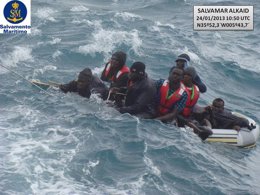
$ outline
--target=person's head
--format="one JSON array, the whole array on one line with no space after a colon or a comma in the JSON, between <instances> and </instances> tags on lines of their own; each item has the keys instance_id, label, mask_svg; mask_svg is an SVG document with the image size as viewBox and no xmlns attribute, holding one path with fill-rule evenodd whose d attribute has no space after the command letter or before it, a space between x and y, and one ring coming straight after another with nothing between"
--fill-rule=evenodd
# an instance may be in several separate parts
<instances>
[{"instance_id":1,"label":"person's head","mask_svg":"<svg viewBox=\"0 0 260 195\"><path fill-rule=\"evenodd\" d=\"M190 57L186 54L182 54L178 56L176 60L176 66L177 68L184 69L188 67L190 61Z\"/></svg>"},{"instance_id":2,"label":"person's head","mask_svg":"<svg viewBox=\"0 0 260 195\"><path fill-rule=\"evenodd\" d=\"M118 52L113 53L111 59L111 67L115 69L119 69L123 67L125 65L126 59L126 55L125 53L121 51L116 51Z\"/></svg>"},{"instance_id":3,"label":"person's head","mask_svg":"<svg viewBox=\"0 0 260 195\"><path fill-rule=\"evenodd\" d=\"M128 76L131 81L137 81L143 79L145 76L145 64L141 62L134 62L130 68L130 72Z\"/></svg>"},{"instance_id":4,"label":"person's head","mask_svg":"<svg viewBox=\"0 0 260 195\"><path fill-rule=\"evenodd\" d=\"M77 87L79 90L84 89L89 85L93 78L93 77L91 69L87 68L86 68L80 72L77 80Z\"/></svg>"},{"instance_id":5,"label":"person's head","mask_svg":"<svg viewBox=\"0 0 260 195\"><path fill-rule=\"evenodd\" d=\"M197 74L195 68L193 67L186 67L188 68L184 69L183 78L183 83L186 85L191 85L195 78Z\"/></svg>"},{"instance_id":6,"label":"person's head","mask_svg":"<svg viewBox=\"0 0 260 195\"><path fill-rule=\"evenodd\" d=\"M223 99L219 98L215 98L217 99L214 99L212 103L212 107L213 111L219 112L223 112L224 110L224 104L225 104Z\"/></svg>"},{"instance_id":7,"label":"person's head","mask_svg":"<svg viewBox=\"0 0 260 195\"><path fill-rule=\"evenodd\" d=\"M180 83L180 82L183 78L183 70L178 68L174 68L171 72L168 78L170 85L175 84Z\"/></svg>"}]
</instances>

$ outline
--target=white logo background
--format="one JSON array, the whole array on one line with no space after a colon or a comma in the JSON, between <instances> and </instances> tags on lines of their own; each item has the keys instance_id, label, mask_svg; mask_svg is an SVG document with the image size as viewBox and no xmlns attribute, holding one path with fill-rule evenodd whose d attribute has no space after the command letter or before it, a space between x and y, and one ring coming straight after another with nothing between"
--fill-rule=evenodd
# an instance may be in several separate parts
<instances>
[{"instance_id":1,"label":"white logo background","mask_svg":"<svg viewBox=\"0 0 260 195\"><path fill-rule=\"evenodd\" d=\"M11 26L31 26L31 0L20 0L26 7L27 11L27 15L25 19L22 22L18 24L13 24L7 21L4 15L4 9L7 3L11 1L9 0L0 0L0 27L1 25L6 26L6 25ZM28 29L20 28L22 29L16 28L18 29L11 29L11 28L7 30L13 31L11 30L25 30L28 32L26 33L31 33L31 29L30 28ZM0 33L4 33L4 29L2 28L0 28ZM19 1L16 2L19 3ZM15 2L14 0L13 2Z\"/></svg>"}]
</instances>

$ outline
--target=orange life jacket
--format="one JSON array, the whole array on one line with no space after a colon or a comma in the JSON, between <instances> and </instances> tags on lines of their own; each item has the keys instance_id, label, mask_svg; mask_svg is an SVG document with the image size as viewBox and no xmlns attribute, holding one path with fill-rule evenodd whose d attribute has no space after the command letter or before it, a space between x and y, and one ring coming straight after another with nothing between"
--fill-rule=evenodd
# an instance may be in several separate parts
<instances>
[{"instance_id":1,"label":"orange life jacket","mask_svg":"<svg viewBox=\"0 0 260 195\"><path fill-rule=\"evenodd\" d=\"M130 72L129 68L125 65L117 72L116 77L115 75L110 78L109 80L114 82L121 77L124 73L128 73ZM110 71L111 71L111 63L108 63L108 64L105 70L105 74L106 78L108 76Z\"/></svg>"},{"instance_id":2,"label":"orange life jacket","mask_svg":"<svg viewBox=\"0 0 260 195\"><path fill-rule=\"evenodd\" d=\"M183 110L182 115L185 117L189 117L191 113L192 108L197 102L200 95L199 88L198 89L197 85L193 84L192 88L186 87L186 89L188 96L186 104L184 109Z\"/></svg>"},{"instance_id":3,"label":"orange life jacket","mask_svg":"<svg viewBox=\"0 0 260 195\"><path fill-rule=\"evenodd\" d=\"M180 87L180 88L175 91L172 95L168 97L169 85L169 81L167 80L166 79L160 89L160 99L159 112L160 116L164 115L170 112L170 110L175 103L180 100L182 95L186 89L185 88L185 87L181 82Z\"/></svg>"}]
</instances>

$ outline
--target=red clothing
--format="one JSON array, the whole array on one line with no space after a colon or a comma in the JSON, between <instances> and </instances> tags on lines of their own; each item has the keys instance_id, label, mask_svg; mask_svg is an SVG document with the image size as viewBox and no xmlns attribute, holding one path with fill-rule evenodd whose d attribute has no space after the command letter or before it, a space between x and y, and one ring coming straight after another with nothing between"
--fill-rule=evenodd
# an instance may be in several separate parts
<instances>
[{"instance_id":1,"label":"red clothing","mask_svg":"<svg viewBox=\"0 0 260 195\"><path fill-rule=\"evenodd\" d=\"M193 107L197 102L200 95L200 92L198 87L196 86L198 85L193 84L192 88L186 87L187 94L188 92L188 97L185 108L184 109L182 113L183 116L185 117L189 117L191 113Z\"/></svg>"},{"instance_id":2,"label":"red clothing","mask_svg":"<svg viewBox=\"0 0 260 195\"><path fill-rule=\"evenodd\" d=\"M130 70L129 69L125 64L117 73L118 74L114 75L110 78L107 79L114 82L116 82L116 80L118 80L123 74L128 73L129 73ZM108 76L111 70L111 65L110 63L106 66L105 70L105 74L104 72L105 77L109 77Z\"/></svg>"},{"instance_id":3,"label":"red clothing","mask_svg":"<svg viewBox=\"0 0 260 195\"><path fill-rule=\"evenodd\" d=\"M181 82L180 87L179 89L178 89L172 94L168 97L169 85L169 81L167 80L166 79L160 89L160 97L159 114L160 116L164 115L170 112L170 110L174 104L180 100L182 96L182 95L185 91L186 90L184 85Z\"/></svg>"}]
</instances>

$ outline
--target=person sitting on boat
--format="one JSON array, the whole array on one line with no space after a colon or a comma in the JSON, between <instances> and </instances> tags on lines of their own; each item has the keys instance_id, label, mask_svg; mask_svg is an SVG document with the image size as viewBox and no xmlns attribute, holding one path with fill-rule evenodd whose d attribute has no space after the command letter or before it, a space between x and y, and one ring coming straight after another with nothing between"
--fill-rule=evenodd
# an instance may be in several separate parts
<instances>
[{"instance_id":1,"label":"person sitting on boat","mask_svg":"<svg viewBox=\"0 0 260 195\"><path fill-rule=\"evenodd\" d=\"M62 84L59 86L60 90L64 92L64 93L71 92L76 92L83 97L89 98L91 95L91 93L96 93L100 95L100 97L104 99L105 98L104 96L107 90L107 88L103 82L97 77L93 75L91 69L87 68L86 68L80 72L77 80L74 80L66 84Z\"/></svg>"},{"instance_id":2,"label":"person sitting on boat","mask_svg":"<svg viewBox=\"0 0 260 195\"><path fill-rule=\"evenodd\" d=\"M220 98L217 98L213 100L212 105L208 106L204 108L205 116L206 119L210 122L213 129L234 129L238 131L242 128L240 127L246 127L251 130L252 129L255 127L250 126L248 120L244 118L236 116L237 115L232 114L232 112L224 108L225 103L224 100Z\"/></svg>"},{"instance_id":3,"label":"person sitting on boat","mask_svg":"<svg viewBox=\"0 0 260 195\"><path fill-rule=\"evenodd\" d=\"M107 91L107 95L108 99L113 101L114 100L117 102L121 102L122 98L124 98L123 96L119 95L116 94L121 93L125 93L127 85L128 79L129 68L125 65L126 61L126 57L127 57L125 53L121 51L116 51L118 52L113 53L111 58L109 62L107 63L106 64L102 72L101 76L101 80L110 83L109 91Z\"/></svg>"},{"instance_id":4,"label":"person sitting on boat","mask_svg":"<svg viewBox=\"0 0 260 195\"><path fill-rule=\"evenodd\" d=\"M189 55L185 54L182 54L178 56L176 60L176 65L174 66L170 69L170 74L172 70L176 67L181 69L184 70L188 67L190 62L190 58ZM207 91L207 87L206 86L202 81L198 75L198 73L193 80L193 83L198 86L199 89L201 93L205 93Z\"/></svg>"},{"instance_id":5,"label":"person sitting on boat","mask_svg":"<svg viewBox=\"0 0 260 195\"><path fill-rule=\"evenodd\" d=\"M186 119L190 119L187 121L192 121L191 116L193 109L197 102L199 98L200 94L198 87L194 84L193 83L193 79L197 76L196 71L194 67L188 67L184 70L184 74L182 82L186 88L186 91L188 95L185 107L182 112L178 115L177 119L178 123L177 121L179 127L184 127L184 125L187 125Z\"/></svg>"},{"instance_id":6,"label":"person sitting on boat","mask_svg":"<svg viewBox=\"0 0 260 195\"><path fill-rule=\"evenodd\" d=\"M182 82L181 81L183 78L183 70L178 68L174 68L169 76L168 80L159 80L156 82L159 100L159 104L158 113L157 119L161 120L163 122L170 122L174 120L176 121L180 117L183 119L185 125L186 125L192 128L195 134L196 134L203 140L204 140L213 133L212 132L211 130L199 128L197 125L190 121L187 121L181 114L185 106L187 101L188 95L186 88Z\"/></svg>"},{"instance_id":7,"label":"person sitting on boat","mask_svg":"<svg viewBox=\"0 0 260 195\"><path fill-rule=\"evenodd\" d=\"M156 90L154 81L148 78L148 77L145 71L145 64L141 62L134 62L130 68L130 72L128 76L129 78L127 86L127 91L124 106L118 109L120 113L127 113L131 114L136 115L139 117L148 119L149 118L153 118L155 115L155 100L154 98L156 94Z\"/></svg>"},{"instance_id":8,"label":"person sitting on boat","mask_svg":"<svg viewBox=\"0 0 260 195\"><path fill-rule=\"evenodd\" d=\"M176 119L177 114L182 112L186 104L186 103L188 96L186 89L184 85L181 81L183 78L183 70L178 68L174 68L169 75L168 80L165 80L161 79L157 81L156 82L157 92L158 111L157 115L158 115L156 119L158 119L162 121L163 122L170 122Z\"/></svg>"},{"instance_id":9,"label":"person sitting on boat","mask_svg":"<svg viewBox=\"0 0 260 195\"><path fill-rule=\"evenodd\" d=\"M186 118L190 117L193 108L196 104L199 98L200 94L200 93L199 89L197 85L193 84L194 79L195 79L197 74L195 68L193 67L187 67L184 71L184 76L182 81L186 88L188 95L187 101L184 109L183 110L181 114Z\"/></svg>"}]
</instances>

